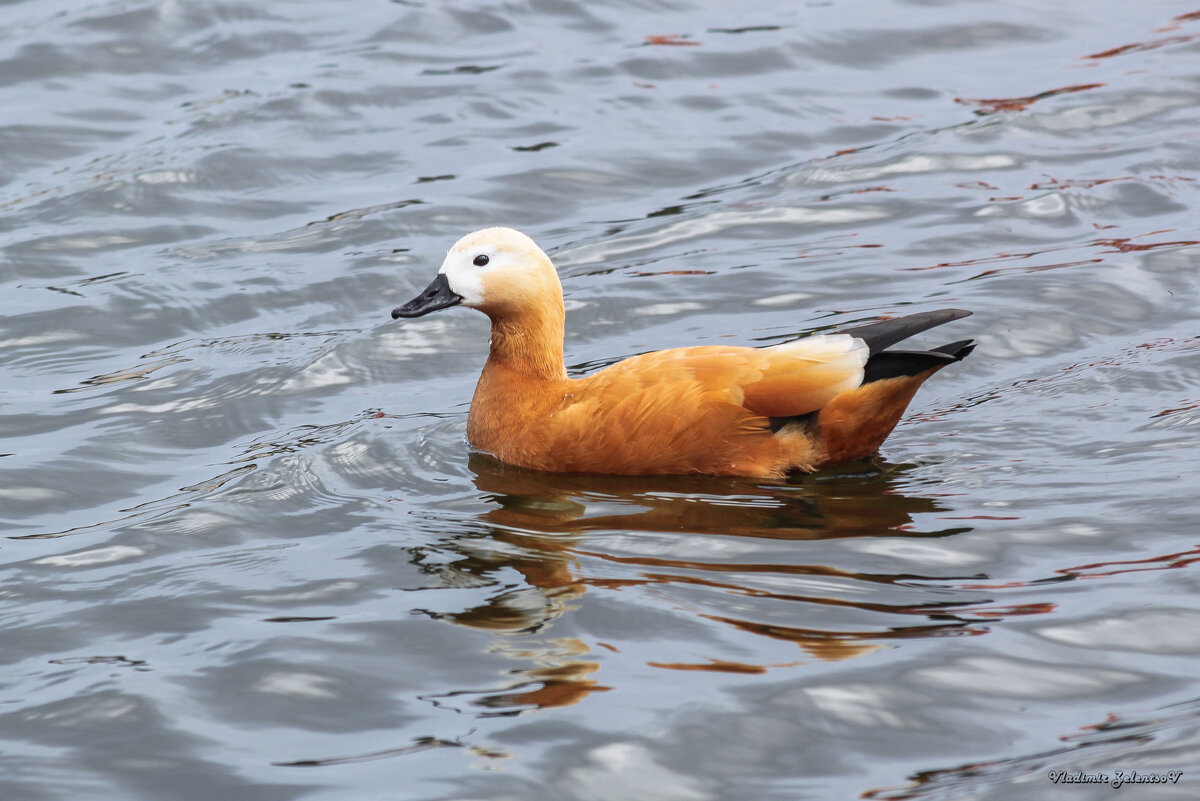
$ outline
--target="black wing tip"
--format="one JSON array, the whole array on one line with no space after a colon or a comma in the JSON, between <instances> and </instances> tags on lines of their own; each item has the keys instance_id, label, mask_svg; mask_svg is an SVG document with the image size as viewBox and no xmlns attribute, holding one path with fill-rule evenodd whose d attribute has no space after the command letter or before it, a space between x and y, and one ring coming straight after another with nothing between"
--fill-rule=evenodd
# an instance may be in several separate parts
<instances>
[{"instance_id":1,"label":"black wing tip","mask_svg":"<svg viewBox=\"0 0 1200 801\"><path fill-rule=\"evenodd\" d=\"M852 327L838 332L852 335L866 343L871 353L876 354L895 344L924 331L971 315L971 310L948 308L916 313Z\"/></svg>"},{"instance_id":2,"label":"black wing tip","mask_svg":"<svg viewBox=\"0 0 1200 801\"><path fill-rule=\"evenodd\" d=\"M962 340L932 349L933 352L942 353L951 357L953 361L961 361L975 349L978 343L971 339Z\"/></svg>"}]
</instances>

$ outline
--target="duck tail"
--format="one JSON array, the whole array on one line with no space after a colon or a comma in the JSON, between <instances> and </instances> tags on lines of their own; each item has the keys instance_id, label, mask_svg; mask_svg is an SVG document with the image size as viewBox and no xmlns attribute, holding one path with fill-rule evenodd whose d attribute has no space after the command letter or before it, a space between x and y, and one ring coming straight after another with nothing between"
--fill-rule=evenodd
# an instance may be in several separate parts
<instances>
[{"instance_id":1,"label":"duck tail","mask_svg":"<svg viewBox=\"0 0 1200 801\"><path fill-rule=\"evenodd\" d=\"M819 441L824 463L831 464L863 458L875 452L896 426L920 386L935 373L947 365L960 361L972 352L976 345L972 339L962 340L924 351L910 350L887 351L887 347L922 331L970 315L966 310L947 309L869 324L845 331L866 342L872 353L865 366L862 386L840 394L821 410L814 421L813 432Z\"/></svg>"}]
</instances>

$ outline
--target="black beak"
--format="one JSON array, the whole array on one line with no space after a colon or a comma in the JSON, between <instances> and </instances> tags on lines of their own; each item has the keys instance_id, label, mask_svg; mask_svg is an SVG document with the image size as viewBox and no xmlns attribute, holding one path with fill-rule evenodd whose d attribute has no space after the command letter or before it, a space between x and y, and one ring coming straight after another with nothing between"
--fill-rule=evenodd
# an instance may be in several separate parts
<instances>
[{"instance_id":1,"label":"black beak","mask_svg":"<svg viewBox=\"0 0 1200 801\"><path fill-rule=\"evenodd\" d=\"M450 289L447 278L444 274L439 274L421 294L407 303L393 310L391 314L393 319L419 317L431 312L458 304L463 300L462 296L455 293Z\"/></svg>"}]
</instances>

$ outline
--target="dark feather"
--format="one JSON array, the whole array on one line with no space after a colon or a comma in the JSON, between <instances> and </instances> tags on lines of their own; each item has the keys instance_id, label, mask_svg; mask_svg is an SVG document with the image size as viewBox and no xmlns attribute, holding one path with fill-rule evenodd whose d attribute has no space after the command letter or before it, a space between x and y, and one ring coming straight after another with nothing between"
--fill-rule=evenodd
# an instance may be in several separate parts
<instances>
[{"instance_id":1,"label":"dark feather","mask_svg":"<svg viewBox=\"0 0 1200 801\"><path fill-rule=\"evenodd\" d=\"M769 427L772 432L777 432L787 425L792 424L798 424L807 429L811 429L815 424L820 410L801 415L789 417L771 417L767 418Z\"/></svg>"},{"instance_id":2,"label":"dark feather","mask_svg":"<svg viewBox=\"0 0 1200 801\"><path fill-rule=\"evenodd\" d=\"M930 370L935 370L962 359L974 349L975 343L970 340L964 340L927 351L884 351L872 355L865 366L863 384L890 378L914 376Z\"/></svg>"},{"instance_id":3,"label":"dark feather","mask_svg":"<svg viewBox=\"0 0 1200 801\"><path fill-rule=\"evenodd\" d=\"M960 361L972 352L977 344L973 340L968 339L959 341L933 349L934 350L952 356L955 361Z\"/></svg>"},{"instance_id":4,"label":"dark feather","mask_svg":"<svg viewBox=\"0 0 1200 801\"><path fill-rule=\"evenodd\" d=\"M840 329L834 333L849 334L865 342L872 354L878 353L890 346L926 330L971 315L970 311L958 309L943 309L934 311L919 313L863 325L847 329Z\"/></svg>"}]
</instances>

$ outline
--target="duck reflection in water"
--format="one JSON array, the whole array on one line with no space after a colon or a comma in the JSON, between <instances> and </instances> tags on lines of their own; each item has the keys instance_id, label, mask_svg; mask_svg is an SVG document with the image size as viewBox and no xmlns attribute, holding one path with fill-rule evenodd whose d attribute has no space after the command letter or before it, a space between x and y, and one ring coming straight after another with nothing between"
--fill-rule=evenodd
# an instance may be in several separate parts
<instances>
[{"instance_id":1,"label":"duck reflection in water","mask_svg":"<svg viewBox=\"0 0 1200 801\"><path fill-rule=\"evenodd\" d=\"M551 474L509 466L478 451L468 461L478 489L489 494L498 507L482 515L485 520L507 528L529 528L543 535L579 534L590 531L674 532L794 540L822 539L902 533L917 514L939 510L934 499L905 495L894 491L895 479L865 461L824 473L831 491L823 491L823 483L801 475L785 481L760 482L753 479L701 476L630 477L593 474Z\"/></svg>"},{"instance_id":2,"label":"duck reflection in water","mask_svg":"<svg viewBox=\"0 0 1200 801\"><path fill-rule=\"evenodd\" d=\"M673 595L697 591L705 602L670 603L669 614L694 614L696 622L740 636L750 634L793 643L808 657L828 661L851 659L879 650L890 640L981 633L921 589L904 584L915 576L863 573L827 564L798 563L796 556L831 556L831 552L780 545L859 537L940 537L965 530L908 531L916 516L940 510L936 499L899 492L903 469L861 462L830 473L783 482L711 477L630 477L542 473L509 466L485 454L474 453L468 464L489 508L478 516L479 523L448 546L462 556L446 567L448 581L458 584L493 583L506 567L522 575L520 587L509 581L482 605L437 617L498 634L491 649L534 666L512 671L512 683L502 689L458 692L435 699L438 704L469 707L477 714L494 715L575 703L592 692L610 689L597 678L603 654L577 637L537 638L552 622L578 611L588 590L614 592L663 589ZM758 674L796 661L760 665L712 657L701 662L648 661L654 667ZM834 627L795 626L793 622L836 621Z\"/></svg>"}]
</instances>

